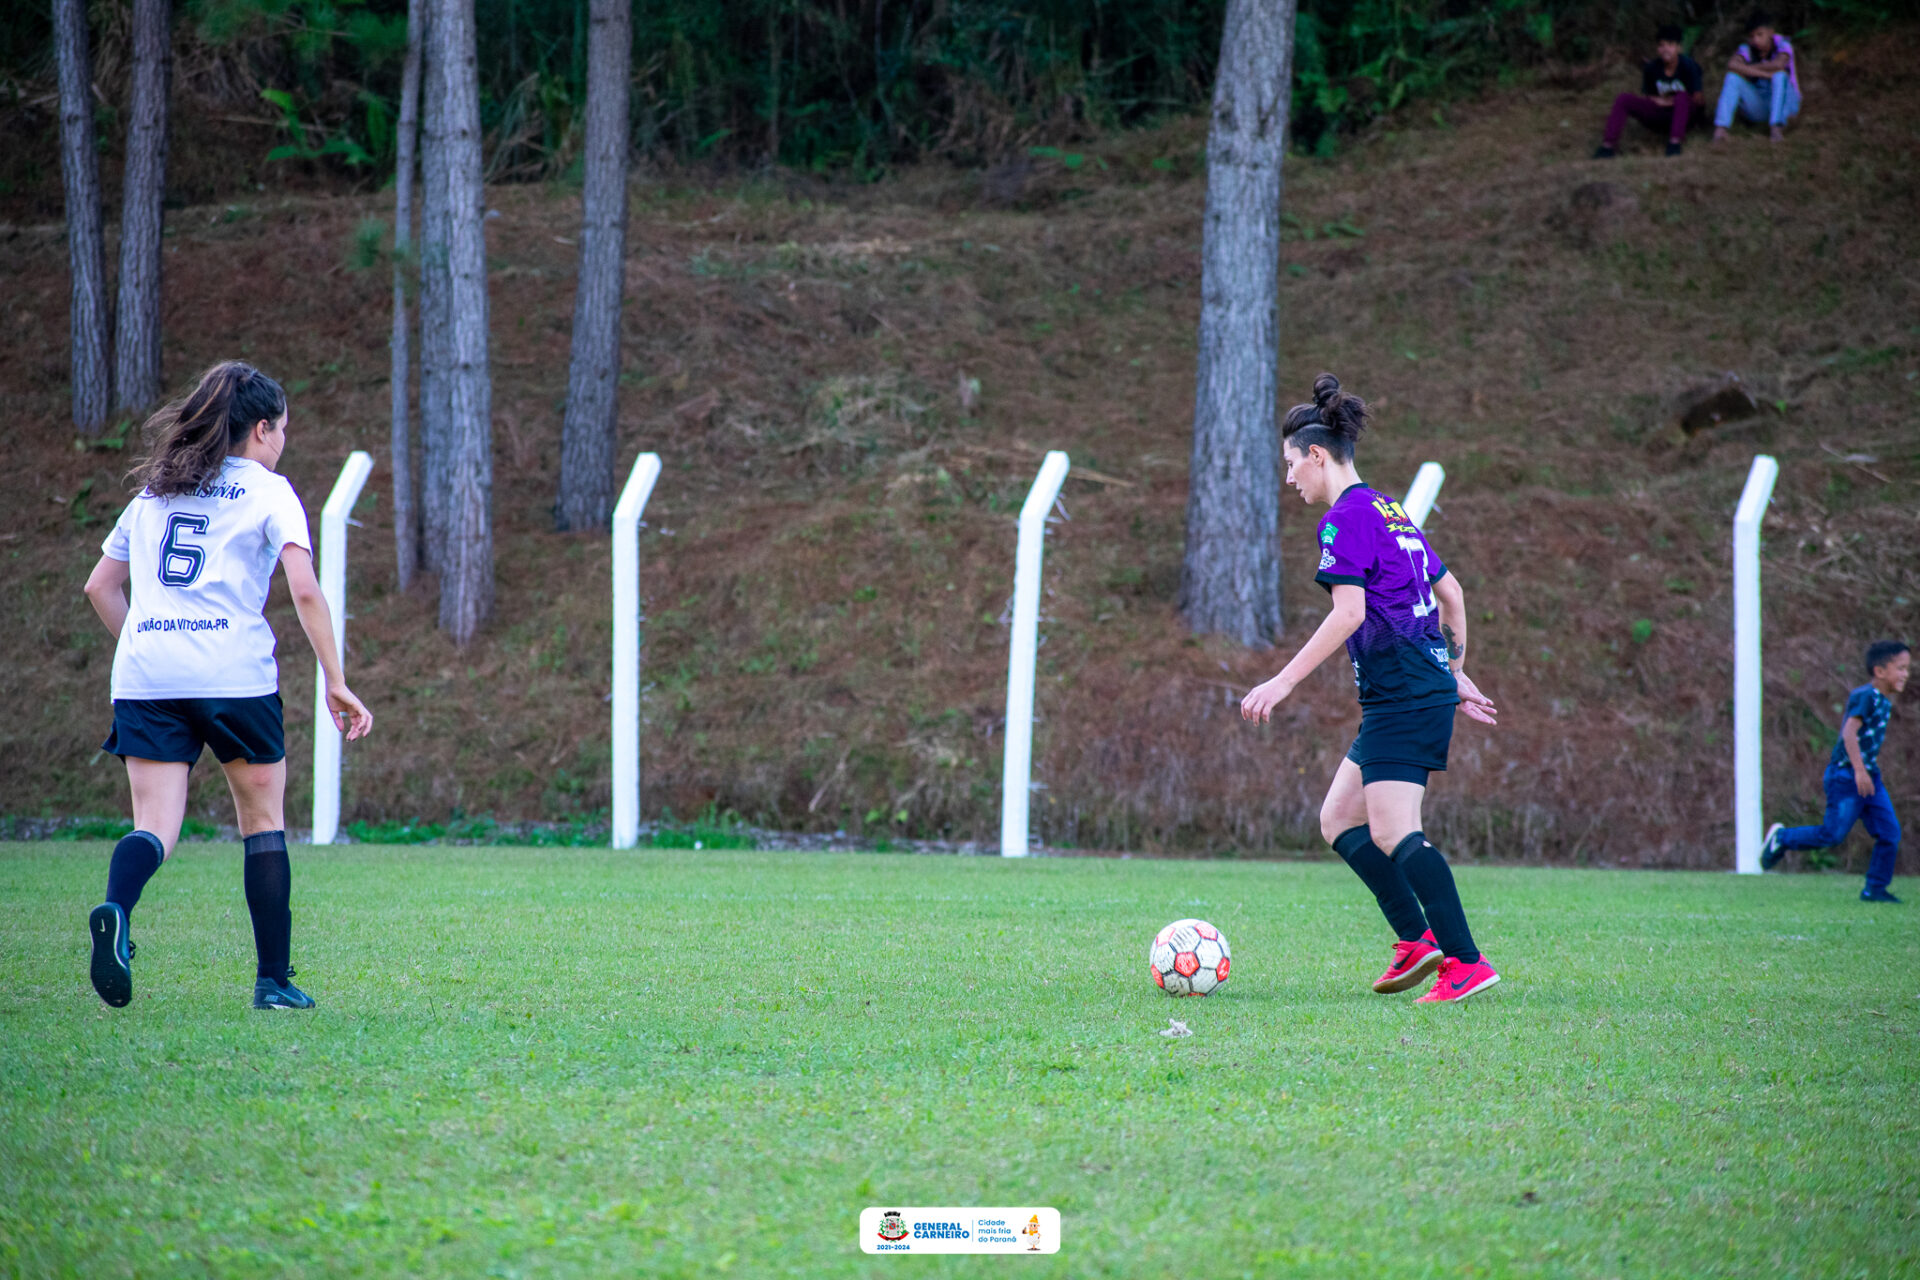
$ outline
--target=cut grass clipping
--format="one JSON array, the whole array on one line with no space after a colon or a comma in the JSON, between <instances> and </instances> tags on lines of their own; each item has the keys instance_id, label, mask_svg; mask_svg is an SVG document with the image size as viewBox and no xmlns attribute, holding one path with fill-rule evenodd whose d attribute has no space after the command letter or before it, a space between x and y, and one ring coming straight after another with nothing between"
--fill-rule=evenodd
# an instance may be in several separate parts
<instances>
[{"instance_id":1,"label":"cut grass clipping","mask_svg":"<svg viewBox=\"0 0 1920 1280\"><path fill-rule=\"evenodd\" d=\"M891 1275L920 1266L856 1252L856 1213L867 1204L1052 1204L1064 1214L1063 1251L1025 1269L1044 1275L1892 1275L1916 1266L1916 942L1908 913L1862 905L1839 878L1465 868L1458 872L1479 938L1507 981L1465 1007L1427 1007L1367 991L1391 941L1363 887L1341 866L363 846L296 853L294 957L317 1012L269 1015L248 1009L253 957L235 849L189 845L159 873L135 915L136 999L126 1011L104 1009L86 984L84 917L100 890L106 845L0 845L0 1273L26 1275ZM1232 939L1236 968L1223 995L1175 1002L1150 987L1145 946L1159 925L1188 914L1215 920ZM999 1274L1006 1261L945 1259L939 1274ZM1195 1034L1162 1038L1171 1014Z\"/></svg>"}]
</instances>

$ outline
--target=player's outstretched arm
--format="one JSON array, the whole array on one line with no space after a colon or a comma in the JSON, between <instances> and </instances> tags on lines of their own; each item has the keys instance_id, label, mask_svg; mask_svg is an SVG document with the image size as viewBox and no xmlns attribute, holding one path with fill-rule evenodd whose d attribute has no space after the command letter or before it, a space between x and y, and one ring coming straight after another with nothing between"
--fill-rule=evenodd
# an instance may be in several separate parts
<instances>
[{"instance_id":1,"label":"player's outstretched arm","mask_svg":"<svg viewBox=\"0 0 1920 1280\"><path fill-rule=\"evenodd\" d=\"M1242 703L1243 718L1261 722L1268 721L1272 709L1285 699L1300 682L1330 656L1341 649L1349 637L1360 627L1366 616L1366 592L1362 586L1338 583L1332 587L1332 610L1298 653L1277 676L1251 690Z\"/></svg>"},{"instance_id":2,"label":"player's outstretched arm","mask_svg":"<svg viewBox=\"0 0 1920 1280\"><path fill-rule=\"evenodd\" d=\"M1477 687L1464 671L1466 652L1467 622L1463 589L1450 570L1432 585L1439 611L1440 626L1461 699L1461 709L1468 717L1489 725L1497 723L1497 708Z\"/></svg>"},{"instance_id":3,"label":"player's outstretched arm","mask_svg":"<svg viewBox=\"0 0 1920 1280\"><path fill-rule=\"evenodd\" d=\"M125 588L130 576L130 563L103 555L94 568L83 590L95 611L114 638L118 639L129 611Z\"/></svg>"},{"instance_id":4,"label":"player's outstretched arm","mask_svg":"<svg viewBox=\"0 0 1920 1280\"><path fill-rule=\"evenodd\" d=\"M346 684L331 623L330 610L314 573L311 555L306 549L289 543L283 549L281 560L299 619L325 676L327 704L337 723L350 741L363 737L371 730L373 715Z\"/></svg>"}]
</instances>

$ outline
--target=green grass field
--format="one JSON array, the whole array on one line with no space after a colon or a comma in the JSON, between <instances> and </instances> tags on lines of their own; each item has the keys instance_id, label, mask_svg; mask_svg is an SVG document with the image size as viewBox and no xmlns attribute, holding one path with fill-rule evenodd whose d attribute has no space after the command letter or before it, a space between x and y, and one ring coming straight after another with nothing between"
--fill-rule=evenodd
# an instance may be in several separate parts
<instances>
[{"instance_id":1,"label":"green grass field","mask_svg":"<svg viewBox=\"0 0 1920 1280\"><path fill-rule=\"evenodd\" d=\"M248 1008L253 955L235 848L191 844L155 879L136 915L136 1001L121 1012L102 1007L85 979L84 914L101 892L105 845L0 845L0 1274L576 1276L994 1274L1097 1276L1887 1276L1920 1268L1919 938L1914 908L1860 905L1852 879L1465 868L1460 881L1479 935L1506 982L1466 1007L1422 1007L1367 991L1390 941L1365 890L1338 864L971 859L901 856L362 847L295 853L295 960L317 1012L268 1015ZM879 1204L1052 1204L1064 1213L1063 1250L1052 1259L903 1261L856 1252L857 1210ZM1222 996L1173 1002L1148 983L1145 944L1159 924L1192 913L1220 923L1234 945L1235 975ZM1184 1041L1156 1035L1173 1014L1196 1030Z\"/></svg>"}]
</instances>

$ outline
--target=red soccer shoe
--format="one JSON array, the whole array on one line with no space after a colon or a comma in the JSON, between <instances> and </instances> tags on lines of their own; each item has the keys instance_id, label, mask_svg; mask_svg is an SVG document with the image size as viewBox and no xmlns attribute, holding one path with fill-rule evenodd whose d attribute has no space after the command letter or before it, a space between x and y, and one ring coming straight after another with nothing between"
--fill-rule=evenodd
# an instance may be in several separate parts
<instances>
[{"instance_id":1,"label":"red soccer shoe","mask_svg":"<svg viewBox=\"0 0 1920 1280\"><path fill-rule=\"evenodd\" d=\"M1483 956L1471 965L1450 957L1442 959L1437 978L1432 988L1415 1001L1421 1003L1459 1002L1499 982L1499 976Z\"/></svg>"},{"instance_id":2,"label":"red soccer shoe","mask_svg":"<svg viewBox=\"0 0 1920 1280\"><path fill-rule=\"evenodd\" d=\"M1393 961L1388 968L1373 984L1374 992L1384 994L1399 992L1412 987L1429 976L1440 963L1443 957L1435 942L1432 932L1428 930L1419 940L1395 942Z\"/></svg>"}]
</instances>

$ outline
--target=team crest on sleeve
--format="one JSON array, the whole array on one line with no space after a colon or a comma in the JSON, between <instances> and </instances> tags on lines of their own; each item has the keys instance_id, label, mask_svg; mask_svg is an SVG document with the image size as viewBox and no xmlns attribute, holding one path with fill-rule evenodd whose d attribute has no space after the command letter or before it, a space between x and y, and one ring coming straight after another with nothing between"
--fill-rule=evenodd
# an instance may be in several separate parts
<instances>
[{"instance_id":1,"label":"team crest on sleeve","mask_svg":"<svg viewBox=\"0 0 1920 1280\"><path fill-rule=\"evenodd\" d=\"M1320 540L1323 546L1330 546L1338 536L1339 531L1336 525L1329 523L1322 525L1320 532Z\"/></svg>"}]
</instances>

